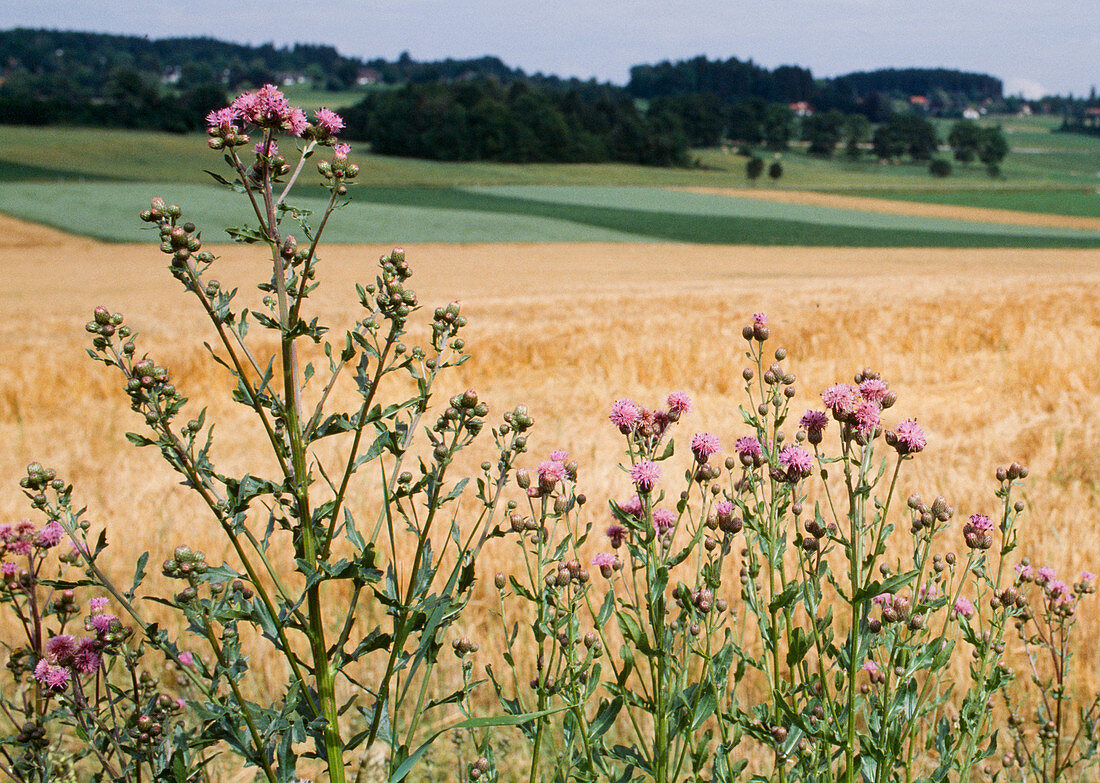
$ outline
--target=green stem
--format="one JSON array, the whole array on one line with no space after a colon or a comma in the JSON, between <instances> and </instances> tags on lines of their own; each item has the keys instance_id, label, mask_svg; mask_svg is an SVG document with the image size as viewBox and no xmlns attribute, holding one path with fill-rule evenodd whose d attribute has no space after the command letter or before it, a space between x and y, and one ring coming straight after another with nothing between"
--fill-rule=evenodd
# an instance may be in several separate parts
<instances>
[{"instance_id":1,"label":"green stem","mask_svg":"<svg viewBox=\"0 0 1100 783\"><path fill-rule=\"evenodd\" d=\"M302 407L296 347L289 331L291 327L286 286L286 267L280 254L280 241L276 226L275 203L272 194L270 171L265 164L263 179L263 197L267 211L268 237L271 248L280 324L281 364L286 404L286 424L292 459L292 481L297 509L299 541L301 556L312 567L318 562L318 547L310 507L308 470L301 418ZM322 736L330 783L345 783L343 744L339 731L334 676L325 639L324 618L320 594L320 583L313 583L306 590L308 636L313 662L313 669L321 715L325 720Z\"/></svg>"}]
</instances>

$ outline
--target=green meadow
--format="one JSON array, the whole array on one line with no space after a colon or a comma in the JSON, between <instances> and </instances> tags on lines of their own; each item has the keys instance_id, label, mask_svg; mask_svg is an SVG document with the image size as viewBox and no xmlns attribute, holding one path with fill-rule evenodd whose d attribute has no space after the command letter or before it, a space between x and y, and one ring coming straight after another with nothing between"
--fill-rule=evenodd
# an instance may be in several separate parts
<instances>
[{"instance_id":1,"label":"green meadow","mask_svg":"<svg viewBox=\"0 0 1100 783\"><path fill-rule=\"evenodd\" d=\"M353 147L353 157L363 169L350 201L330 223L328 237L337 242L663 241L730 244L838 246L1015 247L1100 247L1100 232L949 220L671 191L671 187L745 188L744 158L724 150L699 150L697 168L663 169L617 164L544 164L448 163L377 156ZM202 169L226 171L220 154L206 148L203 136L79 128L0 127L0 212L107 241L125 242L149 239L135 216L154 194L179 203L199 226L248 221L237 200L221 190ZM1100 218L1100 138L1057 133L1045 117L1004 120L1014 150L1005 161L1003 178L991 179L981 166L956 166L952 177L935 181L922 165L815 159L796 149L782 154L783 177L757 186ZM324 191L300 189L298 201L313 210L323 209Z\"/></svg>"}]
</instances>

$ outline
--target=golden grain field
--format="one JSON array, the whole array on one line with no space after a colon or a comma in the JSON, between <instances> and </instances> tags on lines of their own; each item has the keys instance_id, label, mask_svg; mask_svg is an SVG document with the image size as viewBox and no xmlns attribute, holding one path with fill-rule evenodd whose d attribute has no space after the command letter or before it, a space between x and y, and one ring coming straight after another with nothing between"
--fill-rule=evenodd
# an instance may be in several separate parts
<instances>
[{"instance_id":1,"label":"golden grain field","mask_svg":"<svg viewBox=\"0 0 1100 783\"><path fill-rule=\"evenodd\" d=\"M773 248L630 244L426 245L406 248L420 302L433 306L458 298L471 322L466 338L474 357L440 390L447 395L471 386L490 404L493 420L517 403L526 402L537 424L530 442L529 468L553 449L564 448L581 464L580 482L597 527L605 523L606 499L626 494L627 480L615 469L620 437L606 421L607 406L618 396L654 404L673 389L691 394L695 409L680 426L681 437L706 428L730 444L740 433L741 327L754 311L769 313L773 346L786 346L789 366L798 375L796 410L816 404L818 391L867 365L881 372L900 396L885 423L915 416L929 434L929 448L903 472L900 494L945 495L962 514L993 510L994 468L1015 459L1030 466L1020 554L1056 567L1069 580L1100 562L1100 251ZM169 275L155 246L103 245L0 218L0 338L6 370L0 378L0 509L6 522L28 515L17 482L27 461L40 460L72 482L92 521L106 525L119 579L128 579L134 556L149 549L156 564L179 542L207 551L210 561L229 556L218 530L152 451L132 449L122 434L141 429L116 378L86 357L84 324L99 303L121 312L142 335L139 347L167 366L194 406L209 405L221 439L213 455L226 472L266 469L239 439L255 435L247 410L228 402L228 380L205 356L200 342L211 337L192 302ZM375 259L387 248L339 246L326 250L314 307L332 325L347 326L358 316L352 283L373 279ZM470 632L488 634L492 574L507 567L508 547L486 550L470 618ZM264 259L251 251L226 246L214 273L225 285L261 276ZM1088 644L1078 660L1095 688L1100 679L1100 651ZM1100 610L1095 605L1080 629L1083 638L1100 638ZM355 497L369 513L370 492ZM486 443L473 463L489 456Z\"/></svg>"}]
</instances>

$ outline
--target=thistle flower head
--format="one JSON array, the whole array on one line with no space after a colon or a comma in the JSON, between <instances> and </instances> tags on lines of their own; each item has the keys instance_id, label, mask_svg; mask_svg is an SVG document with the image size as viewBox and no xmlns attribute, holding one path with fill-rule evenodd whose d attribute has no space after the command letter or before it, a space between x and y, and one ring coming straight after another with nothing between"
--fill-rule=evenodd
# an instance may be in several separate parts
<instances>
[{"instance_id":1,"label":"thistle flower head","mask_svg":"<svg viewBox=\"0 0 1100 783\"><path fill-rule=\"evenodd\" d=\"M345 126L344 120L339 115L327 108L322 107L315 112L315 127L327 137L337 135Z\"/></svg>"},{"instance_id":2,"label":"thistle flower head","mask_svg":"<svg viewBox=\"0 0 1100 783\"><path fill-rule=\"evenodd\" d=\"M806 430L808 434L821 433L826 427L828 423L828 417L824 412L815 410L807 410L800 419L799 424L800 428Z\"/></svg>"},{"instance_id":3,"label":"thistle flower head","mask_svg":"<svg viewBox=\"0 0 1100 783\"><path fill-rule=\"evenodd\" d=\"M922 428L911 418L900 423L892 433L892 437L888 439L892 444L899 454L913 454L922 451L926 445L926 437Z\"/></svg>"},{"instance_id":4,"label":"thistle flower head","mask_svg":"<svg viewBox=\"0 0 1100 783\"><path fill-rule=\"evenodd\" d=\"M64 528L56 521L50 521L39 532L36 539L36 545L41 548L45 549L54 547L61 541L64 536Z\"/></svg>"},{"instance_id":5,"label":"thistle flower head","mask_svg":"<svg viewBox=\"0 0 1100 783\"><path fill-rule=\"evenodd\" d=\"M666 400L670 414L674 419L691 410L691 401L689 396L683 392L677 391L669 394Z\"/></svg>"},{"instance_id":6,"label":"thistle flower head","mask_svg":"<svg viewBox=\"0 0 1100 783\"><path fill-rule=\"evenodd\" d=\"M647 459L642 459L631 468L630 474L635 486L639 493L649 493L660 478L661 474L660 467L655 463Z\"/></svg>"},{"instance_id":7,"label":"thistle flower head","mask_svg":"<svg viewBox=\"0 0 1100 783\"><path fill-rule=\"evenodd\" d=\"M780 452L778 461L784 472L784 477L787 482L794 483L810 474L813 468L813 458L807 451L797 446L786 446Z\"/></svg>"},{"instance_id":8,"label":"thistle flower head","mask_svg":"<svg viewBox=\"0 0 1100 783\"><path fill-rule=\"evenodd\" d=\"M828 387L821 395L822 401L837 420L845 420L856 413L863 401L858 389L853 384L838 384Z\"/></svg>"},{"instance_id":9,"label":"thistle flower head","mask_svg":"<svg viewBox=\"0 0 1100 783\"><path fill-rule=\"evenodd\" d=\"M627 528L621 525L613 524L606 529L606 534L612 547L617 549L622 545L628 533Z\"/></svg>"},{"instance_id":10,"label":"thistle flower head","mask_svg":"<svg viewBox=\"0 0 1100 783\"><path fill-rule=\"evenodd\" d=\"M720 442L716 435L706 432L701 432L694 435L691 441L691 450L697 461L701 463L705 463L709 457L717 453L720 448Z\"/></svg>"},{"instance_id":11,"label":"thistle flower head","mask_svg":"<svg viewBox=\"0 0 1100 783\"><path fill-rule=\"evenodd\" d=\"M858 433L865 438L869 438L873 437L881 421L880 417L881 409L877 403L864 401L859 407L853 416L853 420Z\"/></svg>"},{"instance_id":12,"label":"thistle flower head","mask_svg":"<svg viewBox=\"0 0 1100 783\"><path fill-rule=\"evenodd\" d=\"M44 658L39 660L34 671L35 679L44 687L53 691L63 691L68 685L72 674L68 668L52 664Z\"/></svg>"},{"instance_id":13,"label":"thistle flower head","mask_svg":"<svg viewBox=\"0 0 1100 783\"><path fill-rule=\"evenodd\" d=\"M889 384L879 378L868 378L859 384L858 389L860 393L865 401L877 403L881 404L886 395L889 390Z\"/></svg>"},{"instance_id":14,"label":"thistle flower head","mask_svg":"<svg viewBox=\"0 0 1100 783\"><path fill-rule=\"evenodd\" d=\"M757 459L762 457L763 451L760 442L756 437L750 436L744 436L735 440L734 449L744 462L744 458Z\"/></svg>"},{"instance_id":15,"label":"thistle flower head","mask_svg":"<svg viewBox=\"0 0 1100 783\"><path fill-rule=\"evenodd\" d=\"M972 602L967 598L960 596L955 602L953 606L953 612L957 615L967 618L971 618L974 614L975 608Z\"/></svg>"},{"instance_id":16,"label":"thistle flower head","mask_svg":"<svg viewBox=\"0 0 1100 783\"><path fill-rule=\"evenodd\" d=\"M669 509L657 509L653 511L653 519L655 528L658 534L663 534L673 529L676 523L676 513Z\"/></svg>"},{"instance_id":17,"label":"thistle flower head","mask_svg":"<svg viewBox=\"0 0 1100 783\"><path fill-rule=\"evenodd\" d=\"M612 404L609 417L612 423L622 430L628 431L632 429L641 417L641 412L638 406L632 400L626 399L621 399Z\"/></svg>"}]
</instances>

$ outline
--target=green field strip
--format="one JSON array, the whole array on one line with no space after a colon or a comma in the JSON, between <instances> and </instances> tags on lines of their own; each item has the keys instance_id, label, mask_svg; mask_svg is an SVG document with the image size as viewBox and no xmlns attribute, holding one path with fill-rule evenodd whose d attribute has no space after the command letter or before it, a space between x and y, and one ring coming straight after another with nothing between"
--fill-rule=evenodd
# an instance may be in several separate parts
<instances>
[{"instance_id":1,"label":"green field strip","mask_svg":"<svg viewBox=\"0 0 1100 783\"><path fill-rule=\"evenodd\" d=\"M344 243L623 241L662 241L711 244L902 247L1100 247L1100 233L1044 229L1001 232L986 224L962 224L970 230L929 230L918 219L806 207L805 213L776 202L677 193L646 188L523 188L501 188L507 195L482 189L410 188L355 188L353 202L330 219L325 241ZM136 216L153 194L183 206L187 218L199 225L208 240L222 241L222 227L249 223L247 201L219 187L194 185L158 185L150 183L0 183L0 212L115 243L155 240ZM309 197L294 199L296 205L319 212L325 204L315 188ZM812 216L812 220L793 218L801 214ZM943 221L949 228L959 221Z\"/></svg>"},{"instance_id":2,"label":"green field strip","mask_svg":"<svg viewBox=\"0 0 1100 783\"><path fill-rule=\"evenodd\" d=\"M955 190L951 191L854 189L824 191L840 195L855 196L922 203L984 208L1078 217L1100 217L1100 193L1097 189L1061 190Z\"/></svg>"},{"instance_id":3,"label":"green field strip","mask_svg":"<svg viewBox=\"0 0 1100 783\"><path fill-rule=\"evenodd\" d=\"M822 226L846 227L854 229L915 231L945 234L978 234L1002 236L1044 237L1100 242L1100 232L1072 229L1012 225L900 215L718 195L677 192L651 188L603 187L497 186L465 189L473 193L587 208L620 209L624 208L656 213L747 219L764 219L810 223Z\"/></svg>"},{"instance_id":4,"label":"green field strip","mask_svg":"<svg viewBox=\"0 0 1100 783\"><path fill-rule=\"evenodd\" d=\"M140 210L147 207L151 196L160 196L183 207L185 219L196 223L208 241L227 241L222 228L256 222L244 197L217 186L140 183L63 183L23 182L0 184L0 211L18 218L48 225L72 233L110 242L155 242L156 236L137 218ZM646 239L602 226L513 211L467 210L433 206L424 198L413 204L382 204L358 198L332 216L326 228L325 241L337 243L492 242L637 241ZM293 198L294 206L320 213L327 201L319 197Z\"/></svg>"}]
</instances>

